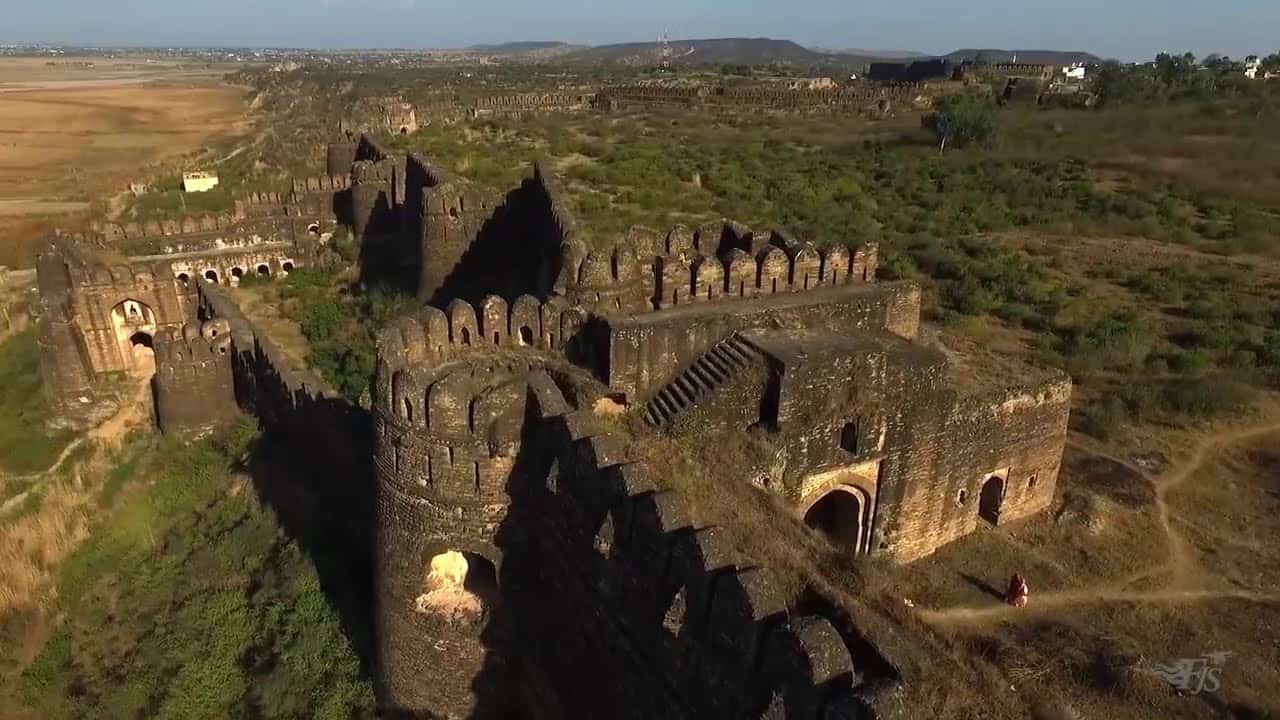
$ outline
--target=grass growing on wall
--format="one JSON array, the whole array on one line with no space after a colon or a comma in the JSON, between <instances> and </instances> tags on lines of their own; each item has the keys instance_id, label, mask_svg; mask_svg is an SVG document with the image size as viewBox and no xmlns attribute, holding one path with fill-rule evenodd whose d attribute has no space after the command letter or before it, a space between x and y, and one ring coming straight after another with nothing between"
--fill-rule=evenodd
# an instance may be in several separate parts
<instances>
[{"instance_id":1,"label":"grass growing on wall","mask_svg":"<svg viewBox=\"0 0 1280 720\"><path fill-rule=\"evenodd\" d=\"M246 424L186 447L170 441L147 440L111 484L112 511L60 568L57 585L63 620L19 679L19 698L42 718L185 718L269 717L344 718L371 714L372 694L312 564L296 542L282 535L275 515L259 502L251 480L233 473L255 438L255 428Z\"/></svg>"},{"instance_id":2,"label":"grass growing on wall","mask_svg":"<svg viewBox=\"0 0 1280 720\"><path fill-rule=\"evenodd\" d=\"M40 471L50 466L70 440L70 433L51 433L45 430L44 424L48 416L43 393L39 364L39 349L33 332L23 332L0 343L0 471L22 474Z\"/></svg>"}]
</instances>

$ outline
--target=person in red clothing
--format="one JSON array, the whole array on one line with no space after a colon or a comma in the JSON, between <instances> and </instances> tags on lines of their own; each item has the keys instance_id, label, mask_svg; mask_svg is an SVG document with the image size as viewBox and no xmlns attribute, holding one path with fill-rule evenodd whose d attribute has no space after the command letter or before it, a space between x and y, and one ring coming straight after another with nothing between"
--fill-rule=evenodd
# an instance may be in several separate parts
<instances>
[{"instance_id":1,"label":"person in red clothing","mask_svg":"<svg viewBox=\"0 0 1280 720\"><path fill-rule=\"evenodd\" d=\"M1028 601L1029 589L1025 580L1020 574L1015 573L1011 576L1005 599L1007 603L1014 607L1020 608L1025 606Z\"/></svg>"}]
</instances>

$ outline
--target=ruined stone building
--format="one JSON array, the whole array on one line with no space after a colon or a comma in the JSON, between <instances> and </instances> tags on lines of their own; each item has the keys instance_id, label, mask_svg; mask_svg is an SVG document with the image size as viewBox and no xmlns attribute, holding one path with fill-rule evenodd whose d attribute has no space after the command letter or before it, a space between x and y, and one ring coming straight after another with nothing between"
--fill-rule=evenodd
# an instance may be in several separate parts
<instances>
[{"instance_id":1,"label":"ruined stone building","mask_svg":"<svg viewBox=\"0 0 1280 720\"><path fill-rule=\"evenodd\" d=\"M1051 503L1066 435L1071 383L1060 373L983 376L978 359L955 356L921 339L921 290L914 282L877 282L878 245L853 239L823 245L730 222L699 228L643 229L588 243L577 231L548 169L538 164L520 186L502 194L479 188L422 157L388 154L366 137L330 148L328 174L350 178L326 189L362 245L364 262L415 289L423 305L381 332L368 410L343 403L315 377L291 370L217 282L182 283L170 269L119 276L71 271L61 255L41 260L41 288L49 299L64 298L66 313L41 321L47 371L56 389L88 384L99 365L82 359L90 353L121 366L132 332L162 333L156 398L163 428L203 430L240 406L316 449L366 448L371 486L378 694L384 709L422 717L833 718L891 717L897 686L930 681L896 620L872 613L838 621L791 602L768 569L739 554L725 529L694 526L662 468L636 462L628 449L638 436L679 428L684 437L710 439L746 433L771 459L745 477L725 477L773 494L846 554L911 562L982 526L997 526L1040 512ZM594 410L604 402L638 418L632 430L601 421ZM204 413L173 399L194 392L217 398Z\"/></svg>"},{"instance_id":2,"label":"ruined stone building","mask_svg":"<svg viewBox=\"0 0 1280 720\"><path fill-rule=\"evenodd\" d=\"M157 343L183 333L183 328L195 318L194 292L198 281L235 286L244 276L279 277L311 262L338 222L332 208L335 185L302 180L302 189L282 198L279 194L255 194L239 200L233 214L127 224L103 223L87 234L57 236L37 256L37 284L40 300L31 308L41 349L45 392L61 419L70 425L86 424L110 408L109 395L99 392L115 375L151 375L157 370ZM133 249L134 255L121 256L120 248Z\"/></svg>"}]
</instances>

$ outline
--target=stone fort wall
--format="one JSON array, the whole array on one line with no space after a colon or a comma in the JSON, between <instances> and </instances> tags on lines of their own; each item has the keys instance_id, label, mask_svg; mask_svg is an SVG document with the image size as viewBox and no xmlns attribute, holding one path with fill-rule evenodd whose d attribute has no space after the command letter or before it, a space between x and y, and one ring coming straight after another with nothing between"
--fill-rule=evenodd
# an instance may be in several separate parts
<instances>
[{"instance_id":1,"label":"stone fort wall","mask_svg":"<svg viewBox=\"0 0 1280 720\"><path fill-rule=\"evenodd\" d=\"M883 499L884 516L892 519L878 532L878 540L897 562L909 562L928 555L940 547L971 533L983 524L996 525L1033 515L1050 508L1060 466L1070 410L1071 382L1061 374L1052 378L961 397L943 394L930 401L916 392L914 401L901 404L908 411L894 418L893 432L898 439L884 460L883 476L892 480L893 494ZM997 517L984 516L982 503L994 501L1000 509ZM904 388L903 398L913 393L912 388Z\"/></svg>"},{"instance_id":2,"label":"stone fort wall","mask_svg":"<svg viewBox=\"0 0 1280 720\"><path fill-rule=\"evenodd\" d=\"M561 248L571 233L572 220L558 193L553 178L541 163L535 163L533 171L518 187L497 198L488 197L464 183L439 173L421 172L421 178L437 178L437 183L423 183L420 207L422 272L418 288L419 297L434 304L458 297L475 302L490 293L512 300L525 293L545 300L561 272ZM411 164L427 165L415 157Z\"/></svg>"},{"instance_id":3,"label":"stone fort wall","mask_svg":"<svg viewBox=\"0 0 1280 720\"><path fill-rule=\"evenodd\" d=\"M232 367L232 342L229 323L221 320L213 320L200 324L192 322L179 329L168 329L155 338L156 373L152 380L157 424L165 434L192 437L206 433L237 414Z\"/></svg>"},{"instance_id":4,"label":"stone fort wall","mask_svg":"<svg viewBox=\"0 0 1280 720\"><path fill-rule=\"evenodd\" d=\"M607 320L606 340L594 362L605 382L616 391L637 399L646 399L721 340L737 332L759 328L825 329L842 334L857 330L884 330L912 339L917 333L921 290L912 282L876 285L852 284L824 287L798 293L773 294L734 304L695 303L646 314Z\"/></svg>"},{"instance_id":5,"label":"stone fort wall","mask_svg":"<svg viewBox=\"0 0 1280 720\"><path fill-rule=\"evenodd\" d=\"M652 85L608 86L599 92L596 105L605 109L623 109L628 107L669 106L715 110L726 110L755 108L796 112L813 111L880 111L896 103L903 104L912 103L927 93L924 85L904 83L891 85L870 85L828 90L793 90L753 87L736 88L707 86L679 87Z\"/></svg>"},{"instance_id":6,"label":"stone fort wall","mask_svg":"<svg viewBox=\"0 0 1280 720\"><path fill-rule=\"evenodd\" d=\"M643 468L626 461L619 438L595 429L589 413L576 412L549 375L536 370L522 382L521 451L502 485L508 502L495 504L484 487L472 494L464 483L442 486L423 480L422 463L396 465L395 455L415 431L376 403L377 552L380 695L385 708L491 718L516 705L538 717L761 717L853 717L860 707L853 691L877 659L860 668L835 629L824 619L791 614L767 570L746 566L715 528L694 529L669 493L658 492ZM471 560L460 591L473 601L465 612L441 604L431 582L433 559L460 550ZM428 683L421 674L424 668L436 670Z\"/></svg>"}]
</instances>

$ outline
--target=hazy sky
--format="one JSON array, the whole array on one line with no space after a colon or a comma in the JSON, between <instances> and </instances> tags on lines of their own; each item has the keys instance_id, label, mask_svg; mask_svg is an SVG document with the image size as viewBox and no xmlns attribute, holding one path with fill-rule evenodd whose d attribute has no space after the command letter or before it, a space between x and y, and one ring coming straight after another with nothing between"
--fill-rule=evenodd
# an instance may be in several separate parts
<instances>
[{"instance_id":1,"label":"hazy sky","mask_svg":"<svg viewBox=\"0 0 1280 720\"><path fill-rule=\"evenodd\" d=\"M467 0L461 3L430 0L5 0L0 15L0 42L49 42L158 45L179 44L315 47L452 47L517 40L558 40L590 44L652 40L665 30L673 39L734 36L775 37L826 48L907 49L938 53L964 47L1083 50L1109 57L1143 60L1162 50L1190 50L1202 55L1216 50L1234 56L1280 50L1280 0L789 0L540 0Z\"/></svg>"}]
</instances>

